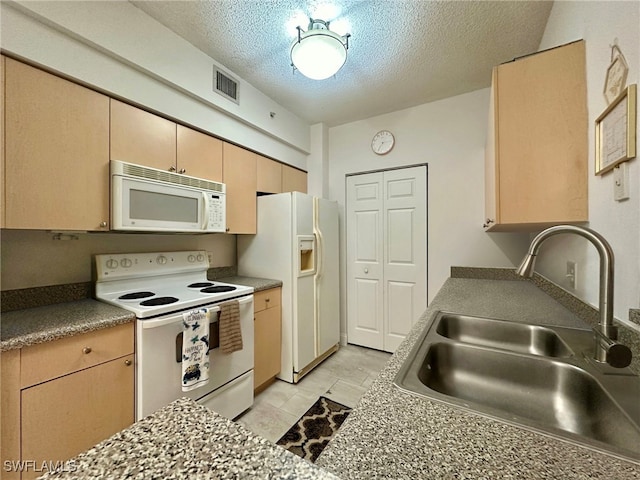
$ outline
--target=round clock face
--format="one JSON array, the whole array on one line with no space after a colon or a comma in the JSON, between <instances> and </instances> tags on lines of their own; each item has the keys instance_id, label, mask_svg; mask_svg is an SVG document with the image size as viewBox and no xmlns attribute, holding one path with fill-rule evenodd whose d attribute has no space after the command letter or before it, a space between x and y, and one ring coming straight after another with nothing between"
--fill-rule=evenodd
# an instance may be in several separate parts
<instances>
[{"instance_id":1,"label":"round clock face","mask_svg":"<svg viewBox=\"0 0 640 480\"><path fill-rule=\"evenodd\" d=\"M375 135L372 140L371 147L374 153L381 155L386 154L391 151L394 145L395 141L394 137L392 133L386 130L382 130Z\"/></svg>"}]
</instances>

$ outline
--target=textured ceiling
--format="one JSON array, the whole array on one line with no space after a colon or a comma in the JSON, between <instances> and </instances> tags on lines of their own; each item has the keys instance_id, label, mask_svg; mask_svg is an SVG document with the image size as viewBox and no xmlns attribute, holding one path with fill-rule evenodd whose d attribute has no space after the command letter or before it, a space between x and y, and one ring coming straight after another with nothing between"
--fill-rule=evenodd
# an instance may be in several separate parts
<instances>
[{"instance_id":1,"label":"textured ceiling","mask_svg":"<svg viewBox=\"0 0 640 480\"><path fill-rule=\"evenodd\" d=\"M311 124L321 122L333 126L488 87L492 66L537 51L553 2L522 1L332 0L261 0L164 1L152 0L132 3L281 105ZM335 77L321 81L311 80L291 71L289 54L298 23L306 29L309 16L330 21L332 30L351 34L347 61Z\"/></svg>"}]
</instances>

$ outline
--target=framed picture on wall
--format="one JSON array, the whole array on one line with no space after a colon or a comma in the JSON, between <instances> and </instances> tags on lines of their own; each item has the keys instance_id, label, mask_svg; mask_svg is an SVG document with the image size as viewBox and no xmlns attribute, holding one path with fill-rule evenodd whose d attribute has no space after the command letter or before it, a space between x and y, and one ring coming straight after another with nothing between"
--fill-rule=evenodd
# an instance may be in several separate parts
<instances>
[{"instance_id":1,"label":"framed picture on wall","mask_svg":"<svg viewBox=\"0 0 640 480\"><path fill-rule=\"evenodd\" d=\"M637 86L633 84L628 86L605 110L595 121L596 126L595 137L596 142L595 159L595 174L600 175L614 168L618 164L636 157L636 108Z\"/></svg>"}]
</instances>

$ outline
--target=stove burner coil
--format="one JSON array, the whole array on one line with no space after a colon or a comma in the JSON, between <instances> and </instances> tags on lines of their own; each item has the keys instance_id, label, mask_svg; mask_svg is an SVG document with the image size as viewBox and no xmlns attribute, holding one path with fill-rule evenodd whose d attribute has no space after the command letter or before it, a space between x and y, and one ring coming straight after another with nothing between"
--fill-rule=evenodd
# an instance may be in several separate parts
<instances>
[{"instance_id":1,"label":"stove burner coil","mask_svg":"<svg viewBox=\"0 0 640 480\"><path fill-rule=\"evenodd\" d=\"M178 302L178 298L172 297L158 297L141 302L140 305L145 306L153 306L164 305L173 303Z\"/></svg>"},{"instance_id":2,"label":"stove burner coil","mask_svg":"<svg viewBox=\"0 0 640 480\"><path fill-rule=\"evenodd\" d=\"M231 291L236 290L236 287L230 286L211 286L200 290L200 292L205 293L218 293L227 292Z\"/></svg>"},{"instance_id":3,"label":"stove burner coil","mask_svg":"<svg viewBox=\"0 0 640 480\"><path fill-rule=\"evenodd\" d=\"M145 298L155 295L155 293L147 291L141 291L139 292L134 292L122 295L123 296L118 297L119 300L129 300Z\"/></svg>"},{"instance_id":4,"label":"stove burner coil","mask_svg":"<svg viewBox=\"0 0 640 480\"><path fill-rule=\"evenodd\" d=\"M197 282L195 283L190 284L186 287L191 288L200 288L212 286L215 284L211 282Z\"/></svg>"}]
</instances>

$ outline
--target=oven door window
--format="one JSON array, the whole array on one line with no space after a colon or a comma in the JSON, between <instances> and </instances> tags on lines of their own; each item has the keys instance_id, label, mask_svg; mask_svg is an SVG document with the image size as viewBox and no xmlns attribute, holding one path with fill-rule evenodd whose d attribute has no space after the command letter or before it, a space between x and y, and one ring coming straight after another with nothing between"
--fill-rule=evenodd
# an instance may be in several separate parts
<instances>
[{"instance_id":1,"label":"oven door window","mask_svg":"<svg viewBox=\"0 0 640 480\"><path fill-rule=\"evenodd\" d=\"M219 347L219 321L216 320L210 323L209 328L209 351L213 350ZM176 336L175 345L175 356L177 364L182 362L183 338L183 333L181 332ZM218 319L220 313L217 313Z\"/></svg>"}]
</instances>

